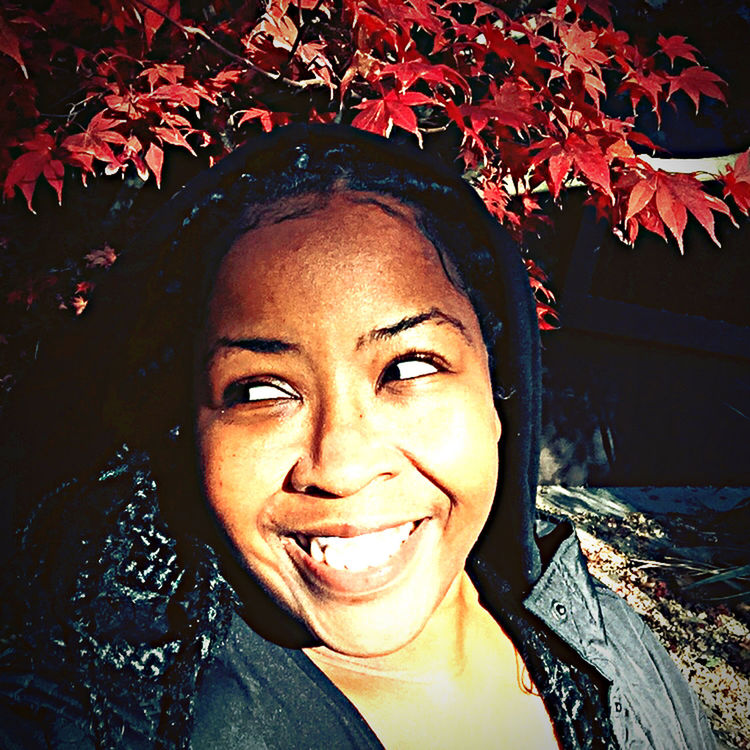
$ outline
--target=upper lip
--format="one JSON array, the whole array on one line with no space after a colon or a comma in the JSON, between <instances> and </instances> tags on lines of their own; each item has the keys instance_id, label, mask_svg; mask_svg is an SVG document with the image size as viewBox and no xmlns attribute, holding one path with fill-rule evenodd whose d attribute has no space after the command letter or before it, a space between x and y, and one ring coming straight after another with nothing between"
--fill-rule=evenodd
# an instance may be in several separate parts
<instances>
[{"instance_id":1,"label":"upper lip","mask_svg":"<svg viewBox=\"0 0 750 750\"><path fill-rule=\"evenodd\" d=\"M348 538L375 533L398 527L408 523L418 524L427 517L420 517L401 520L366 523L338 523L324 524L303 528L288 529L281 531L284 536L300 536L308 538L319 537L335 537Z\"/></svg>"}]
</instances>

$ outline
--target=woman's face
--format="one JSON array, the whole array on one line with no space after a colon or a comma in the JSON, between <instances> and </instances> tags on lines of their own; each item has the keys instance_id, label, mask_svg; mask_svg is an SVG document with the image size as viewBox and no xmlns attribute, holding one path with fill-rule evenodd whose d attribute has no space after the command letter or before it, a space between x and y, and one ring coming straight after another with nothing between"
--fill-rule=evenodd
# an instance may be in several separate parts
<instances>
[{"instance_id":1,"label":"woman's face","mask_svg":"<svg viewBox=\"0 0 750 750\"><path fill-rule=\"evenodd\" d=\"M464 568L465 560L487 518L495 492L500 421L494 407L486 355L477 318L468 300L449 282L433 246L416 227L411 211L395 200L364 193L340 193L311 212L309 200L279 204L262 225L239 238L221 264L209 304L198 376L197 435L206 497L247 567L265 589L327 646L341 653L362 656L390 653L410 642L439 608Z\"/></svg>"}]
</instances>

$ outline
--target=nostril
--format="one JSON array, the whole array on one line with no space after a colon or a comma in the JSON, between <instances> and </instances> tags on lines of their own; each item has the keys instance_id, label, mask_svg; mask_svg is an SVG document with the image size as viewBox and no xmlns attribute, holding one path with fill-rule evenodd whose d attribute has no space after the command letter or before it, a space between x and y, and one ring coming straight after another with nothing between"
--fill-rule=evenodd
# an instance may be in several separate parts
<instances>
[{"instance_id":1,"label":"nostril","mask_svg":"<svg viewBox=\"0 0 750 750\"><path fill-rule=\"evenodd\" d=\"M348 427L335 429L329 425L329 429L317 437L312 436L309 444L302 449L295 462L289 469L285 483L287 491L312 498L329 500L354 495L379 477L392 476L397 472L398 456L376 431Z\"/></svg>"},{"instance_id":2,"label":"nostril","mask_svg":"<svg viewBox=\"0 0 750 750\"><path fill-rule=\"evenodd\" d=\"M326 499L332 499L340 496L333 492L325 490L314 485L308 485L298 489L298 491L308 496Z\"/></svg>"},{"instance_id":3,"label":"nostril","mask_svg":"<svg viewBox=\"0 0 750 750\"><path fill-rule=\"evenodd\" d=\"M340 495L332 491L324 489L313 483L306 483L296 480L294 468L287 476L283 484L284 491L291 493L303 494L312 497L323 499L333 499L339 497Z\"/></svg>"}]
</instances>

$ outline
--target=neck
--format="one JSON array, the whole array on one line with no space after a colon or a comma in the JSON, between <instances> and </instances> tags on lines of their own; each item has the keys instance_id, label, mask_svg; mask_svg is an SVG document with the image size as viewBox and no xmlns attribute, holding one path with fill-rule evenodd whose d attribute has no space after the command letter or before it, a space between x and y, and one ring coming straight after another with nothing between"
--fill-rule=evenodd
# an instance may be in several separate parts
<instances>
[{"instance_id":1,"label":"neck","mask_svg":"<svg viewBox=\"0 0 750 750\"><path fill-rule=\"evenodd\" d=\"M411 641L392 653L363 656L342 654L322 646L303 650L313 662L330 677L334 674L340 679L356 681L377 678L413 682L433 681L437 672L458 678L467 668L468 652L467 642L470 619L475 608L480 608L476 589L466 573L462 572L454 581L443 600L418 635Z\"/></svg>"}]
</instances>

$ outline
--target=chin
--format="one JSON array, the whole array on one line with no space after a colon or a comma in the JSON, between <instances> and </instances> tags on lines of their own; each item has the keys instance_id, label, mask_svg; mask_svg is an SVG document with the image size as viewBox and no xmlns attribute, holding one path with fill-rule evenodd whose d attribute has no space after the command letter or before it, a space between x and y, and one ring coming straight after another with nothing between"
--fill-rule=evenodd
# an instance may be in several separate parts
<instances>
[{"instance_id":1,"label":"chin","mask_svg":"<svg viewBox=\"0 0 750 750\"><path fill-rule=\"evenodd\" d=\"M336 622L328 622L309 624L320 644L337 653L349 656L363 658L384 656L397 652L406 647L422 633L432 612L418 613L411 611L407 618L396 616L382 616L377 618L370 615L341 616Z\"/></svg>"}]
</instances>

